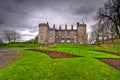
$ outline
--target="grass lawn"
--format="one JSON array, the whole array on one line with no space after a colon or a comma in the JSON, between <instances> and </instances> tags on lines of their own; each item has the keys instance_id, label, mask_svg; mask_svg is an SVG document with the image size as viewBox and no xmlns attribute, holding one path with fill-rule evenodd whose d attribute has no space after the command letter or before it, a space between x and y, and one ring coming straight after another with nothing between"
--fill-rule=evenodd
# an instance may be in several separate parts
<instances>
[{"instance_id":1,"label":"grass lawn","mask_svg":"<svg viewBox=\"0 0 120 80\"><path fill-rule=\"evenodd\" d=\"M71 54L75 54L76 55L85 57L98 58L120 58L120 56L116 56L114 55L108 54L101 52L92 51L91 48L92 50L94 46L89 46L85 45L87 46L82 46L74 44L57 44L51 48L39 48L43 50L47 50L50 51L48 50L52 51L56 51L63 52Z\"/></svg>"},{"instance_id":2,"label":"grass lawn","mask_svg":"<svg viewBox=\"0 0 120 80\"><path fill-rule=\"evenodd\" d=\"M28 47L26 48L30 47L28 48L35 47L40 47L42 45L37 43L32 42L34 43L26 42L16 42L14 43L4 44L0 44L0 48L24 48Z\"/></svg>"},{"instance_id":3,"label":"grass lawn","mask_svg":"<svg viewBox=\"0 0 120 80\"><path fill-rule=\"evenodd\" d=\"M40 49L48 50L52 50L57 51L64 52L72 54L77 54L75 55L84 56L82 57L76 58L52 59L48 56L44 54L37 52L26 50L21 49L17 50L24 54L24 56L18 61L8 67L4 68L5 69L0 70L0 80L119 80L120 78L120 71L111 67L104 63L96 59L97 58L120 58L119 56L112 55L98 52L90 51L91 47L92 46L87 46L71 45L73 44L69 45L63 44L64 45L58 44L51 48L42 48Z\"/></svg>"}]
</instances>

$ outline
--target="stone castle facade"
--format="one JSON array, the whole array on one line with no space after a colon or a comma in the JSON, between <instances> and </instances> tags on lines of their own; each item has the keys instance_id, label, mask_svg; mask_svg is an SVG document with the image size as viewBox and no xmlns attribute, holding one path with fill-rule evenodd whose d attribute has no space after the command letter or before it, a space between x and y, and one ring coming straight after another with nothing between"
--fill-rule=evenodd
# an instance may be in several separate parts
<instances>
[{"instance_id":1,"label":"stone castle facade","mask_svg":"<svg viewBox=\"0 0 120 80\"><path fill-rule=\"evenodd\" d=\"M82 23L84 24L81 24L77 23L77 29L73 29L73 25L72 24L71 29L67 29L67 25L65 25L65 29L61 29L61 26L59 26L59 29L56 29L54 24L53 27L54 28L50 28L48 23L42 23L40 24L39 25L39 32L38 39L38 43L45 44L61 43L66 43L81 44L87 44L88 43L86 29L86 24Z\"/></svg>"}]
</instances>

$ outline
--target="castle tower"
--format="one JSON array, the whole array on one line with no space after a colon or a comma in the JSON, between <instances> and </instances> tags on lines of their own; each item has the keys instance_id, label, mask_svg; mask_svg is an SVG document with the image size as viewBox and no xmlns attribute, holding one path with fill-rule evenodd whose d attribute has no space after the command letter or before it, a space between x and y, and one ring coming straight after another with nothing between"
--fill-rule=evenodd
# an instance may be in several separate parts
<instances>
[{"instance_id":1,"label":"castle tower","mask_svg":"<svg viewBox=\"0 0 120 80\"><path fill-rule=\"evenodd\" d=\"M84 24L81 24L77 23L77 27L78 37L78 43L81 44L87 44L87 42L88 44L87 39L86 26L86 24L82 23Z\"/></svg>"},{"instance_id":2,"label":"castle tower","mask_svg":"<svg viewBox=\"0 0 120 80\"><path fill-rule=\"evenodd\" d=\"M39 24L39 30L38 43L45 44L47 44L47 41L48 29L49 26L47 22L47 25L46 23L43 23Z\"/></svg>"}]
</instances>

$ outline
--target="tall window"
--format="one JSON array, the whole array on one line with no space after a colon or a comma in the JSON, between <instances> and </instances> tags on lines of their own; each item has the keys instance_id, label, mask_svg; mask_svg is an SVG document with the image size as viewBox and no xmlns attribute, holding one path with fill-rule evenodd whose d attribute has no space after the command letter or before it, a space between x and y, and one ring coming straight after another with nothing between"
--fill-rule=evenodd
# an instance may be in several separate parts
<instances>
[{"instance_id":1,"label":"tall window","mask_svg":"<svg viewBox=\"0 0 120 80\"><path fill-rule=\"evenodd\" d=\"M74 43L77 43L77 36L74 36Z\"/></svg>"},{"instance_id":2,"label":"tall window","mask_svg":"<svg viewBox=\"0 0 120 80\"><path fill-rule=\"evenodd\" d=\"M62 40L60 41L63 43L66 41Z\"/></svg>"}]
</instances>

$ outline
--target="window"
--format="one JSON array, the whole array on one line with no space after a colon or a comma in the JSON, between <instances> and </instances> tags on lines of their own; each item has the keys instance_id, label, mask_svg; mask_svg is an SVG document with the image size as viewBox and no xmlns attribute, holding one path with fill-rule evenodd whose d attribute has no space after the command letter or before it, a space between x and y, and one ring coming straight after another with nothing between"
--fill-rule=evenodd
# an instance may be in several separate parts
<instances>
[{"instance_id":1,"label":"window","mask_svg":"<svg viewBox=\"0 0 120 80\"><path fill-rule=\"evenodd\" d=\"M74 43L77 43L77 36L74 36Z\"/></svg>"},{"instance_id":2,"label":"window","mask_svg":"<svg viewBox=\"0 0 120 80\"><path fill-rule=\"evenodd\" d=\"M67 40L67 43L70 43L70 40Z\"/></svg>"},{"instance_id":3,"label":"window","mask_svg":"<svg viewBox=\"0 0 120 80\"><path fill-rule=\"evenodd\" d=\"M64 36L61 36L61 38L64 38Z\"/></svg>"},{"instance_id":4,"label":"window","mask_svg":"<svg viewBox=\"0 0 120 80\"><path fill-rule=\"evenodd\" d=\"M58 38L58 36L55 37Z\"/></svg>"},{"instance_id":5,"label":"window","mask_svg":"<svg viewBox=\"0 0 120 80\"><path fill-rule=\"evenodd\" d=\"M49 37L50 40L52 40L52 37Z\"/></svg>"},{"instance_id":6,"label":"window","mask_svg":"<svg viewBox=\"0 0 120 80\"><path fill-rule=\"evenodd\" d=\"M66 41L62 40L60 41L63 43Z\"/></svg>"},{"instance_id":7,"label":"window","mask_svg":"<svg viewBox=\"0 0 120 80\"><path fill-rule=\"evenodd\" d=\"M74 36L74 39L77 39L77 36Z\"/></svg>"}]
</instances>

